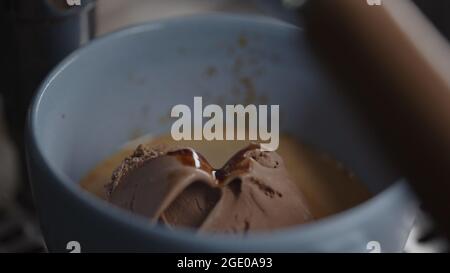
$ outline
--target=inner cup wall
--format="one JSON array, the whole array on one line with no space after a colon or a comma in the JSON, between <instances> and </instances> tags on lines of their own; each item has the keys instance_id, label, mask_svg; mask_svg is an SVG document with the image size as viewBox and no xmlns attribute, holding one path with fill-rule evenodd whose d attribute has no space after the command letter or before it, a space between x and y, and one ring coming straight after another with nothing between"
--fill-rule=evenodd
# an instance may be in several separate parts
<instances>
[{"instance_id":1,"label":"inner cup wall","mask_svg":"<svg viewBox=\"0 0 450 273\"><path fill-rule=\"evenodd\" d=\"M398 176L387 164L380 145L372 136L370 130L346 100L336 92L336 88L318 64L301 30L281 23L265 24L261 22L241 22L237 19L227 24L210 24L209 28L197 30L189 20L185 24L161 23L135 27L133 32L126 35L118 33L102 39L79 51L63 64L63 69L50 80L40 101L36 125L37 142L53 169L68 176L75 184L101 160L115 152L125 143L138 136L150 133L156 135L169 132L173 120L169 119L171 108L178 103L193 106L193 96L203 96L203 104L280 104L280 126L282 131L295 135L303 141L329 153L356 173L369 187L372 191L377 192L396 180Z\"/></svg>"}]
</instances>

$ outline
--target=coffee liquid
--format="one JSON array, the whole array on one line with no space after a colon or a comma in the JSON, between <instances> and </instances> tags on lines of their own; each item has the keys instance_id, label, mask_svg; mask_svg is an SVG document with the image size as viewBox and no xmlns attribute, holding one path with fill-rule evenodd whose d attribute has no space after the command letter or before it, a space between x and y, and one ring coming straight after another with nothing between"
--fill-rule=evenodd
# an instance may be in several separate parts
<instances>
[{"instance_id":1,"label":"coffee liquid","mask_svg":"<svg viewBox=\"0 0 450 273\"><path fill-rule=\"evenodd\" d=\"M277 151L283 159L289 173L304 194L313 215L318 219L347 209L355 206L370 198L370 193L366 187L352 172L348 170L340 163L327 155L299 142L287 135L281 135L280 140L280 145ZM81 187L102 199L106 199L105 185L110 182L112 173L120 164L125 157L132 153L138 144L144 144L151 146L165 145L183 147L191 147L203 155L214 168L220 168L239 150L248 145L249 141L175 141L169 135L155 138L145 137L128 143L116 153L98 164L80 181Z\"/></svg>"}]
</instances>

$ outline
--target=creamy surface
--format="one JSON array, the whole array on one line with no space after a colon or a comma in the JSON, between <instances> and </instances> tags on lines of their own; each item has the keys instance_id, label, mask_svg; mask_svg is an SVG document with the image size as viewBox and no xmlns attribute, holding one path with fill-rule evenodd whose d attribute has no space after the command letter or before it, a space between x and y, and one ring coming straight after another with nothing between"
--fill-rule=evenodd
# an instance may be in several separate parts
<instances>
[{"instance_id":1,"label":"creamy surface","mask_svg":"<svg viewBox=\"0 0 450 273\"><path fill-rule=\"evenodd\" d=\"M329 156L299 142L286 135L282 135L277 152L283 160L286 168L293 182L302 192L310 211L315 219L339 212L352 207L368 199L371 195L363 183L340 163ZM148 137L139 139L128 144L117 152L94 167L80 182L82 187L102 199L106 200L106 190L105 186L111 182L111 176L113 172L121 163L125 157L129 156L138 145L142 143L154 147L159 145L191 147L203 155L214 168L220 168L238 151L250 143L243 141L175 141L169 136L152 138Z\"/></svg>"}]
</instances>

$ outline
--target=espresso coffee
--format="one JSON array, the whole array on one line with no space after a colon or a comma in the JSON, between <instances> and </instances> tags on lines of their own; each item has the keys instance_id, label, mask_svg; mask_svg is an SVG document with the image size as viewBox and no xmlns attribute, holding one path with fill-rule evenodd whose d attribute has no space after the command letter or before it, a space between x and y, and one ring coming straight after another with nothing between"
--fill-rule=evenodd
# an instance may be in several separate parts
<instances>
[{"instance_id":1,"label":"espresso coffee","mask_svg":"<svg viewBox=\"0 0 450 273\"><path fill-rule=\"evenodd\" d=\"M281 156L292 179L303 193L310 207L311 213L318 219L342 211L357 205L370 198L370 192L354 173L347 169L339 162L326 154L306 145L287 135L281 135L279 147L277 153ZM81 187L94 194L100 198L106 200L106 185L111 182L111 176L115 169L120 165L124 158L131 154L140 143L151 147L155 147L163 145L170 146L182 146L191 147L202 154L211 164L215 168L220 168L236 152L248 145L249 141L174 141L169 135L160 137L144 137L128 143L117 152L94 167L80 182Z\"/></svg>"}]
</instances>

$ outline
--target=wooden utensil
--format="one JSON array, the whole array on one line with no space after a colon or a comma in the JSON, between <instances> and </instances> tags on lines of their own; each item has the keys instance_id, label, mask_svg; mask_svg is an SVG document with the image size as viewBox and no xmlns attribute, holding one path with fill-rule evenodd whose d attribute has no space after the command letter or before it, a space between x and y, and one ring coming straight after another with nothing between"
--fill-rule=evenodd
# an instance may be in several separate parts
<instances>
[{"instance_id":1,"label":"wooden utensil","mask_svg":"<svg viewBox=\"0 0 450 273\"><path fill-rule=\"evenodd\" d=\"M377 132L385 142L395 163L405 175L426 208L434 218L443 233L450 239L450 50L448 42L440 35L410 0L382 0L380 5L369 6L366 0L314 0L308 2L303 10L307 31L319 54L345 86L345 93L350 95L366 113Z\"/></svg>"}]
</instances>

